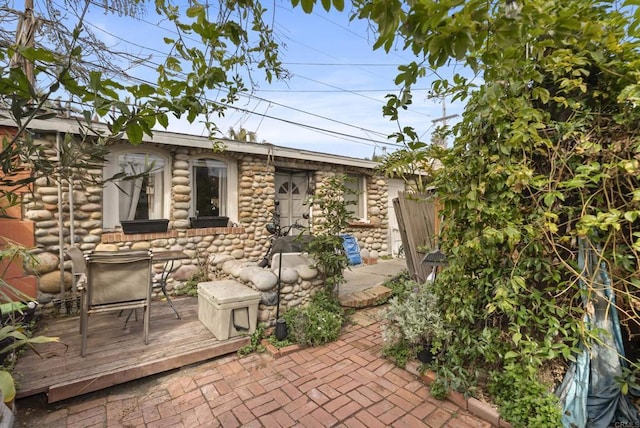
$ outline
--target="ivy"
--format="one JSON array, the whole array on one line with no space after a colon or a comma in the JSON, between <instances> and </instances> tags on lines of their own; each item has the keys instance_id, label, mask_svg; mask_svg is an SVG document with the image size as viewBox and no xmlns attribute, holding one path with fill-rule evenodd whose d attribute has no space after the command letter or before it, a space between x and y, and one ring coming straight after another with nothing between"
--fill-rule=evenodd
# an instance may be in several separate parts
<instances>
[{"instance_id":1,"label":"ivy","mask_svg":"<svg viewBox=\"0 0 640 428\"><path fill-rule=\"evenodd\" d=\"M450 1L390 2L386 0L359 0L355 2L355 17L369 20L377 32L375 47L387 50L401 46L423 60L400 68L395 83L404 88L400 96L390 96L383 112L392 120L399 120L403 110L410 108L411 88L429 70L436 80L432 85L433 94L467 102L460 123L438 131L438 137L452 137L453 145L447 150L420 142L418 129L404 129L393 137L407 148L390 156L385 165L385 175L410 178L411 166L429 166L428 159L437 159L442 167L419 169L441 199L443 221L440 245L450 262L434 285L444 320L454 331L438 372L443 378L438 385L468 384L489 377L489 389L500 406L501 414L516 426L559 426L560 407L549 386L538 379L541 368L552 362L569 363L580 344L598 340L596 332L584 325L581 301L593 291L581 292L577 281L583 279L592 288L592 278L585 278L577 267L578 239L588 238L610 275L623 325L632 334L640 334L640 276L639 168L640 156L640 56L638 32L639 14L635 8L614 7L610 1ZM467 78L447 78L443 65L465 66ZM640 369L636 361L630 371L637 374ZM468 82L483 81L475 87Z\"/></svg>"}]
</instances>

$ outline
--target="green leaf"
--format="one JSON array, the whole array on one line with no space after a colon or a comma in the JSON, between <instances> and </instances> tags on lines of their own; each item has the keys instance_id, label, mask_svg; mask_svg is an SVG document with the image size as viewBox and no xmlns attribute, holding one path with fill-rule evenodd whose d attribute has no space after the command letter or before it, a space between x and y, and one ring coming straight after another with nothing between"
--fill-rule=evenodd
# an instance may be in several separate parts
<instances>
[{"instance_id":1,"label":"green leaf","mask_svg":"<svg viewBox=\"0 0 640 428\"><path fill-rule=\"evenodd\" d=\"M313 11L314 0L301 0L301 5L304 12L309 14L310 13Z\"/></svg>"},{"instance_id":2,"label":"green leaf","mask_svg":"<svg viewBox=\"0 0 640 428\"><path fill-rule=\"evenodd\" d=\"M9 372L2 370L0 373L0 391L2 394L4 402L7 403L13 401L15 398L16 393L15 384L13 378Z\"/></svg>"},{"instance_id":3,"label":"green leaf","mask_svg":"<svg viewBox=\"0 0 640 428\"><path fill-rule=\"evenodd\" d=\"M514 351L508 351L504 356L504 358L505 360L514 359L518 357L518 354Z\"/></svg>"},{"instance_id":4,"label":"green leaf","mask_svg":"<svg viewBox=\"0 0 640 428\"><path fill-rule=\"evenodd\" d=\"M514 343L515 344L517 345L520 341L522 337L522 334L519 332L515 332L517 333L513 334L512 339Z\"/></svg>"},{"instance_id":5,"label":"green leaf","mask_svg":"<svg viewBox=\"0 0 640 428\"><path fill-rule=\"evenodd\" d=\"M142 128L139 124L135 123L129 123L126 130L126 133L130 142L134 144L138 144L142 142L143 134Z\"/></svg>"},{"instance_id":6,"label":"green leaf","mask_svg":"<svg viewBox=\"0 0 640 428\"><path fill-rule=\"evenodd\" d=\"M344 0L333 0L333 5L335 9L341 12L344 10Z\"/></svg>"}]
</instances>

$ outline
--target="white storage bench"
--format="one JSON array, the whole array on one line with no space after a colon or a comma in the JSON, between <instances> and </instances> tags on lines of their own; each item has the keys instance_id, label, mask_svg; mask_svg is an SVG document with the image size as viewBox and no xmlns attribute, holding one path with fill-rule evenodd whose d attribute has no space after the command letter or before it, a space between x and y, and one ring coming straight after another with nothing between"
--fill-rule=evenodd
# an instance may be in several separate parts
<instances>
[{"instance_id":1,"label":"white storage bench","mask_svg":"<svg viewBox=\"0 0 640 428\"><path fill-rule=\"evenodd\" d=\"M215 336L219 340L226 340L231 337L254 333L256 328L258 307L261 297L259 292L234 280L219 280L221 281L202 282L198 284L198 318Z\"/></svg>"}]
</instances>

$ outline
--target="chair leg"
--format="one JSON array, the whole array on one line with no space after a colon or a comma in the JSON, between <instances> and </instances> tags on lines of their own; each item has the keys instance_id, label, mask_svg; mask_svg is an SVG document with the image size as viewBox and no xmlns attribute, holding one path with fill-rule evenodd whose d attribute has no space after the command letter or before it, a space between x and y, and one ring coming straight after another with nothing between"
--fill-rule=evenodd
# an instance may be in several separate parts
<instances>
[{"instance_id":1,"label":"chair leg","mask_svg":"<svg viewBox=\"0 0 640 428\"><path fill-rule=\"evenodd\" d=\"M88 327L87 322L88 324L88 316L87 312L83 308L81 315L81 356L84 357L86 352L87 333Z\"/></svg>"},{"instance_id":2,"label":"chair leg","mask_svg":"<svg viewBox=\"0 0 640 428\"><path fill-rule=\"evenodd\" d=\"M149 339L149 334L150 314L150 309L148 303L144 308L144 313L143 318L144 316L144 339L145 345L148 345Z\"/></svg>"}]
</instances>

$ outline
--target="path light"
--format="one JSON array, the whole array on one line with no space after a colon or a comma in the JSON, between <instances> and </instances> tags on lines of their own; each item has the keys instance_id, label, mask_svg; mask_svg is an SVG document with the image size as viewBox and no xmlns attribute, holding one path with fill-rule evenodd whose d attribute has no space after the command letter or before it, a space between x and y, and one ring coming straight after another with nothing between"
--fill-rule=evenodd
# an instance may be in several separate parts
<instances>
[{"instance_id":1,"label":"path light","mask_svg":"<svg viewBox=\"0 0 640 428\"><path fill-rule=\"evenodd\" d=\"M438 267L445 266L449 263L448 262L445 254L440 251L438 247L437 249L429 253L425 256L421 262L422 266L426 267L431 269L431 274L433 274L433 281L435 282Z\"/></svg>"}]
</instances>

